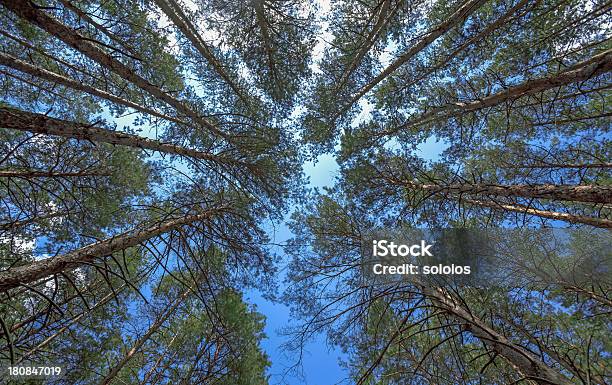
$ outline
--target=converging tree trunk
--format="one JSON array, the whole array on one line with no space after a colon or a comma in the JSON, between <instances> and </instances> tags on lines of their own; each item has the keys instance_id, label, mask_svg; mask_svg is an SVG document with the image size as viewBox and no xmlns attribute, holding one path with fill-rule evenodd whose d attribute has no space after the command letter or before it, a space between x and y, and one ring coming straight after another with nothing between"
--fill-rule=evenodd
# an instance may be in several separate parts
<instances>
[{"instance_id":1,"label":"converging tree trunk","mask_svg":"<svg viewBox=\"0 0 612 385\"><path fill-rule=\"evenodd\" d=\"M41 9L36 7L30 1L17 2L9 0L0 0L3 5L22 18L41 28L104 67L108 68L124 79L132 83L173 107L177 110L214 134L225 139L226 141L231 142L231 138L212 123L203 117L184 102L173 97L135 72L130 68L99 48L87 38L71 28L65 25Z\"/></svg>"},{"instance_id":2,"label":"converging tree trunk","mask_svg":"<svg viewBox=\"0 0 612 385\"><path fill-rule=\"evenodd\" d=\"M399 1L391 11L390 7L392 0L383 0L378 15L376 23L370 32L366 37L360 49L348 66L347 66L339 80L338 84L335 88L336 92L340 92L344 87L353 73L358 67L362 60L379 38L382 33L401 5Z\"/></svg>"},{"instance_id":3,"label":"converging tree trunk","mask_svg":"<svg viewBox=\"0 0 612 385\"><path fill-rule=\"evenodd\" d=\"M520 205L516 205L487 201L468 199L462 198L460 201L474 205L491 208L497 210L514 212L531 216L536 216L544 218L563 221L571 223L580 223L602 228L612 228L612 220L601 218L589 217L581 215L576 215L564 213L537 209Z\"/></svg>"},{"instance_id":4,"label":"converging tree trunk","mask_svg":"<svg viewBox=\"0 0 612 385\"><path fill-rule=\"evenodd\" d=\"M435 304L445 311L459 322L463 323L463 327L475 337L482 341L485 345L496 353L503 357L513 366L522 377L516 383L526 380L531 380L541 385L549 385L553 384L564 385L572 385L572 382L564 376L546 365L541 359L531 352L521 346L514 343L485 323L475 315L464 308L459 302L455 300L439 288L423 288L424 294L431 298Z\"/></svg>"},{"instance_id":5,"label":"converging tree trunk","mask_svg":"<svg viewBox=\"0 0 612 385\"><path fill-rule=\"evenodd\" d=\"M79 91L90 94L120 105L137 110L137 111L169 121L185 125L190 124L178 118L161 113L150 108L133 102L91 86L83 82L77 81L40 67L35 66L10 55L0 52L0 64L42 79Z\"/></svg>"},{"instance_id":6,"label":"converging tree trunk","mask_svg":"<svg viewBox=\"0 0 612 385\"><path fill-rule=\"evenodd\" d=\"M180 227L202 221L209 220L213 217L221 214L227 208L223 207L217 207L195 214L154 224L143 229L135 229L83 247L65 254L35 261L25 265L19 266L0 272L0 292L5 292L22 284L29 284L39 279L64 271L73 269L84 264L109 255L115 252L135 246L152 238Z\"/></svg>"},{"instance_id":7,"label":"converging tree trunk","mask_svg":"<svg viewBox=\"0 0 612 385\"><path fill-rule=\"evenodd\" d=\"M400 67L426 48L438 38L463 21L472 13L488 0L468 0L458 9L443 22L430 31L408 50L404 52L397 58L379 74L354 94L348 104L341 109L338 116L349 110L352 105L378 84L394 72Z\"/></svg>"},{"instance_id":8,"label":"converging tree trunk","mask_svg":"<svg viewBox=\"0 0 612 385\"><path fill-rule=\"evenodd\" d=\"M6 107L0 107L0 127L41 134L61 136L67 138L120 145L178 155L190 158L209 161L223 164L235 162L234 160L203 152L126 133L108 130L91 125L52 118L39 114Z\"/></svg>"},{"instance_id":9,"label":"converging tree trunk","mask_svg":"<svg viewBox=\"0 0 612 385\"><path fill-rule=\"evenodd\" d=\"M587 185L570 185L538 184L530 185L526 184L508 185L482 184L469 184L471 183L442 185L432 184L422 184L407 182L398 182L407 187L438 194L461 194L510 197L512 196L528 198L547 199L557 201L566 201L596 203L612 203L612 186Z\"/></svg>"},{"instance_id":10,"label":"converging tree trunk","mask_svg":"<svg viewBox=\"0 0 612 385\"><path fill-rule=\"evenodd\" d=\"M246 103L248 103L248 99L239 85L233 80L214 55L212 50L205 42L197 31L196 27L190 23L189 19L182 10L179 4L172 0L154 0L155 4L159 7L176 26L181 32L191 43L205 59L219 76L223 79L225 83L229 85L236 95Z\"/></svg>"},{"instance_id":11,"label":"converging tree trunk","mask_svg":"<svg viewBox=\"0 0 612 385\"><path fill-rule=\"evenodd\" d=\"M606 73L612 71L612 49L596 55L573 66L567 70L560 73L542 78L532 79L480 99L470 101L453 103L443 106L431 109L430 111L411 119L407 122L392 129L387 134L392 134L396 132L436 121L458 116L464 113L498 105L504 102L511 100L569 84L582 82L592 78Z\"/></svg>"}]
</instances>

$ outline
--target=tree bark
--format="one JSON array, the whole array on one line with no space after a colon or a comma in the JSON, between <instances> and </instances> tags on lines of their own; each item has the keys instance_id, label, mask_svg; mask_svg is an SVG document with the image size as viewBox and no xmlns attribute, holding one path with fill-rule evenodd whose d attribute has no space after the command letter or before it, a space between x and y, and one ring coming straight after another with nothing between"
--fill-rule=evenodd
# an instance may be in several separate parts
<instances>
[{"instance_id":1,"label":"tree bark","mask_svg":"<svg viewBox=\"0 0 612 385\"><path fill-rule=\"evenodd\" d=\"M155 362L151 367L145 374L143 377L143 379L140 383L140 385L143 385L150 384L149 380L157 368L161 363L164 358L166 358L167 354L168 354L168 350L172 345L178 336L180 332L181 331L177 331L168 344L167 347L162 354L161 353ZM172 353L173 355L177 354L176 351Z\"/></svg>"},{"instance_id":2,"label":"tree bark","mask_svg":"<svg viewBox=\"0 0 612 385\"><path fill-rule=\"evenodd\" d=\"M28 112L6 107L0 107L0 127L41 134L52 135L81 140L106 143L150 150L223 164L231 163L235 161L207 153L130 134L121 132L112 131L81 123L51 118L41 114Z\"/></svg>"},{"instance_id":3,"label":"tree bark","mask_svg":"<svg viewBox=\"0 0 612 385\"><path fill-rule=\"evenodd\" d=\"M119 372L150 338L176 310L181 303L189 294L191 290L189 288L183 292L179 298L175 300L171 307L168 308L147 331L143 336L138 339L130 350L126 354L109 372L99 384L100 385L108 385Z\"/></svg>"},{"instance_id":4,"label":"tree bark","mask_svg":"<svg viewBox=\"0 0 612 385\"><path fill-rule=\"evenodd\" d=\"M0 292L5 292L22 284L29 284L39 279L64 271L72 269L84 264L109 255L115 252L135 246L142 242L185 225L206 220L225 211L227 207L217 207L203 212L161 222L142 229L134 229L80 248L62 255L34 261L27 265L19 266L0 272Z\"/></svg>"},{"instance_id":5,"label":"tree bark","mask_svg":"<svg viewBox=\"0 0 612 385\"><path fill-rule=\"evenodd\" d=\"M76 177L104 176L108 176L112 175L108 172L96 171L62 172L47 171L29 170L0 170L0 178L11 178L11 177L28 179L29 178L53 178Z\"/></svg>"},{"instance_id":6,"label":"tree bark","mask_svg":"<svg viewBox=\"0 0 612 385\"><path fill-rule=\"evenodd\" d=\"M464 324L465 329L475 337L482 341L487 347L506 359L525 379L534 381L538 384L543 385L573 385L567 378L548 366L535 355L523 347L512 342L492 328L462 306L440 288L423 288L423 292L435 302L435 304L445 311L451 316Z\"/></svg>"},{"instance_id":7,"label":"tree bark","mask_svg":"<svg viewBox=\"0 0 612 385\"><path fill-rule=\"evenodd\" d=\"M278 80L274 58L273 48L267 24L267 21L265 17L264 0L254 0L254 4L253 2L255 12L257 25L259 26L262 36L265 51L266 51L268 59L268 65L273 77Z\"/></svg>"},{"instance_id":8,"label":"tree bark","mask_svg":"<svg viewBox=\"0 0 612 385\"><path fill-rule=\"evenodd\" d=\"M136 73L130 68L102 50L87 38L36 7L29 1L0 0L3 5L21 18L41 28L102 66L109 69L127 81L132 83L171 106L207 130L231 143L231 138L216 126L183 102L171 96L158 87Z\"/></svg>"},{"instance_id":9,"label":"tree bark","mask_svg":"<svg viewBox=\"0 0 612 385\"><path fill-rule=\"evenodd\" d=\"M83 20L90 24L105 35L111 40L120 45L128 51L128 53L116 50L127 56L139 61L143 61L134 51L131 47L130 47L111 31L102 25L98 23L90 16L68 0L59 0L66 8L73 12L77 15Z\"/></svg>"},{"instance_id":10,"label":"tree bark","mask_svg":"<svg viewBox=\"0 0 612 385\"><path fill-rule=\"evenodd\" d=\"M536 216L544 218L563 221L571 223L580 223L602 228L612 228L612 220L601 218L597 218L550 211L536 209L518 205L504 204L495 202L466 199L462 198L461 201L471 204L494 209L519 213L523 214Z\"/></svg>"},{"instance_id":11,"label":"tree bark","mask_svg":"<svg viewBox=\"0 0 612 385\"><path fill-rule=\"evenodd\" d=\"M612 168L612 163L569 163L565 164L559 163L545 163L537 164L538 163L530 165L517 165L505 166L501 168L512 168L535 169L560 168L560 169L575 168L582 169L605 168Z\"/></svg>"},{"instance_id":12,"label":"tree bark","mask_svg":"<svg viewBox=\"0 0 612 385\"><path fill-rule=\"evenodd\" d=\"M483 39L500 28L510 20L512 15L526 5L529 0L520 0L517 4L475 36L471 38L456 49L442 60L429 69L422 75L406 84L403 84L402 87L406 88L411 86L424 79L428 75L440 70L462 51L471 45Z\"/></svg>"},{"instance_id":13,"label":"tree bark","mask_svg":"<svg viewBox=\"0 0 612 385\"><path fill-rule=\"evenodd\" d=\"M612 48L591 58L577 64L567 70L551 76L528 80L518 85L510 87L504 90L481 99L465 102L458 102L435 108L395 128L384 134L388 135L402 130L418 126L440 120L447 119L458 116L464 113L498 105L506 101L515 99L533 94L550 89L574 83L585 81L593 77L612 71Z\"/></svg>"},{"instance_id":14,"label":"tree bark","mask_svg":"<svg viewBox=\"0 0 612 385\"><path fill-rule=\"evenodd\" d=\"M399 2L389 14L389 9L391 0L382 0L382 4L376 23L366 38L364 43L355 57L347 67L343 73L336 87L336 92L341 92L350 77L379 37L400 6Z\"/></svg>"},{"instance_id":15,"label":"tree bark","mask_svg":"<svg viewBox=\"0 0 612 385\"><path fill-rule=\"evenodd\" d=\"M159 7L176 26L181 32L185 36L212 67L216 72L243 102L248 103L248 99L241 89L232 79L219 62L210 49L186 16L182 11L179 4L175 1L158 0L154 0L155 4Z\"/></svg>"},{"instance_id":16,"label":"tree bark","mask_svg":"<svg viewBox=\"0 0 612 385\"><path fill-rule=\"evenodd\" d=\"M0 30L0 34L7 37L25 47L40 54L41 55L50 59L55 62L59 63L75 71L83 74L99 82L102 80L98 78L93 74L89 73L85 70L74 65L60 58L54 56L50 54L42 49L31 44L27 41L11 34L5 31Z\"/></svg>"},{"instance_id":17,"label":"tree bark","mask_svg":"<svg viewBox=\"0 0 612 385\"><path fill-rule=\"evenodd\" d=\"M541 351L557 362L578 379L584 383L586 378L590 375L586 373L574 364L571 360L569 356L565 357L549 346L544 342L539 340L525 327L510 317L504 317L504 320L509 323L512 327L516 329L526 338ZM593 373L591 378L598 384L605 384L604 378Z\"/></svg>"},{"instance_id":18,"label":"tree bark","mask_svg":"<svg viewBox=\"0 0 612 385\"><path fill-rule=\"evenodd\" d=\"M0 52L0 64L28 74L51 82L107 100L136 110L165 120L185 125L190 124L180 119L163 114L152 109L138 104L86 84L63 76L54 72L33 65L4 53Z\"/></svg>"},{"instance_id":19,"label":"tree bark","mask_svg":"<svg viewBox=\"0 0 612 385\"><path fill-rule=\"evenodd\" d=\"M545 199L556 201L564 201L598 203L612 203L612 186L586 185L571 185L537 184L531 185L527 184L507 185L481 184L450 184L446 185L428 184L422 184L407 182L399 182L404 186L434 193L464 194L509 197L513 196L518 197Z\"/></svg>"},{"instance_id":20,"label":"tree bark","mask_svg":"<svg viewBox=\"0 0 612 385\"><path fill-rule=\"evenodd\" d=\"M345 107L341 109L337 116L339 116L345 112L362 97L373 88L420 52L426 48L439 37L466 19L472 13L488 0L468 0L458 9L443 22L430 31L420 40L408 50L403 53L396 59L378 75L356 93Z\"/></svg>"}]
</instances>

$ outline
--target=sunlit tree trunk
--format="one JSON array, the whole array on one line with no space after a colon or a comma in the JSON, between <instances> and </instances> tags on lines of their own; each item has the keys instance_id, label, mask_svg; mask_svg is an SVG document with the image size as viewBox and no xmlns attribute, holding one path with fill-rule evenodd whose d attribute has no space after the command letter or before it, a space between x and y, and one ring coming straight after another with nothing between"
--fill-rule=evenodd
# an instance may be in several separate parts
<instances>
[{"instance_id":1,"label":"sunlit tree trunk","mask_svg":"<svg viewBox=\"0 0 612 385\"><path fill-rule=\"evenodd\" d=\"M191 119L214 134L231 142L230 137L216 126L186 104L170 95L138 74L130 68L102 50L88 39L76 31L40 9L35 7L29 1L19 2L7 0L0 0L4 6L22 18L41 28L104 67L114 72L126 80L132 83L173 107L178 111Z\"/></svg>"},{"instance_id":2,"label":"sunlit tree trunk","mask_svg":"<svg viewBox=\"0 0 612 385\"><path fill-rule=\"evenodd\" d=\"M439 184L422 184L407 182L398 182L407 187L426 191L432 193L462 194L492 196L509 197L521 197L528 198L547 199L557 201L566 201L596 203L612 203L612 187L608 186L590 185L571 185L539 184L527 185L529 184L506 185L484 184L469 184L471 183L438 185Z\"/></svg>"},{"instance_id":3,"label":"sunlit tree trunk","mask_svg":"<svg viewBox=\"0 0 612 385\"><path fill-rule=\"evenodd\" d=\"M0 64L42 79L79 91L131 108L140 112L172 122L188 125L188 123L180 119L161 113L150 108L130 101L112 94L89 85L84 82L77 81L58 74L40 67L35 66L10 55L0 52Z\"/></svg>"},{"instance_id":4,"label":"sunlit tree trunk","mask_svg":"<svg viewBox=\"0 0 612 385\"><path fill-rule=\"evenodd\" d=\"M602 228L612 228L612 220L601 218L590 217L579 215L536 209L523 206L486 201L461 198L461 201L467 203L479 206L486 207L498 210L512 212L549 219L558 220L573 223L580 223Z\"/></svg>"},{"instance_id":5,"label":"sunlit tree trunk","mask_svg":"<svg viewBox=\"0 0 612 385\"><path fill-rule=\"evenodd\" d=\"M522 376L524 380L531 380L541 385L559 384L560 385L571 385L572 383L567 378L548 366L534 354L521 346L517 345L489 326L476 316L464 308L459 302L455 300L439 288L423 288L424 293L433 300L435 304L445 311L455 319L463 324L464 329L483 342L487 347L506 359L517 371Z\"/></svg>"},{"instance_id":6,"label":"sunlit tree trunk","mask_svg":"<svg viewBox=\"0 0 612 385\"><path fill-rule=\"evenodd\" d=\"M203 152L126 133L108 130L87 124L51 118L44 115L6 107L0 107L0 127L41 134L54 135L73 139L127 146L137 148L144 149L196 159L220 163L231 163L232 160L208 153Z\"/></svg>"},{"instance_id":7,"label":"sunlit tree trunk","mask_svg":"<svg viewBox=\"0 0 612 385\"><path fill-rule=\"evenodd\" d=\"M5 292L22 284L29 284L39 279L64 271L73 269L84 264L109 255L115 252L135 246L152 238L183 226L210 219L214 216L220 214L225 208L219 207L199 213L161 222L142 229L135 229L83 247L68 253L32 262L26 265L18 266L8 270L0 272L0 292Z\"/></svg>"}]
</instances>

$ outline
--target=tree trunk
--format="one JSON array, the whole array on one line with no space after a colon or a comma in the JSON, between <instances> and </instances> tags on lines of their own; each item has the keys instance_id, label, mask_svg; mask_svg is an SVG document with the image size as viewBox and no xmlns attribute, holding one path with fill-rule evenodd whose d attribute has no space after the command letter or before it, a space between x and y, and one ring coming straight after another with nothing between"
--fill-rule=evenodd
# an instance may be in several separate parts
<instances>
[{"instance_id":1,"label":"tree trunk","mask_svg":"<svg viewBox=\"0 0 612 385\"><path fill-rule=\"evenodd\" d=\"M136 73L130 68L102 50L87 38L42 10L35 7L28 1L0 0L3 5L20 17L41 28L102 66L112 71L124 79L134 84L159 99L163 101L211 132L231 143L231 138L197 112L183 102L171 96L158 87Z\"/></svg>"},{"instance_id":2,"label":"tree trunk","mask_svg":"<svg viewBox=\"0 0 612 385\"><path fill-rule=\"evenodd\" d=\"M464 194L509 197L519 197L543 199L547 199L555 201L565 201L595 203L612 203L612 186L586 185L573 185L537 184L531 185L527 184L507 185L481 184L450 184L446 185L428 184L421 184L406 182L400 182L404 186L434 193Z\"/></svg>"},{"instance_id":3,"label":"tree trunk","mask_svg":"<svg viewBox=\"0 0 612 385\"><path fill-rule=\"evenodd\" d=\"M268 59L268 65L273 77L278 81L274 59L273 47L270 36L266 18L265 17L264 0L254 0L254 8L256 17L257 25L259 26L262 36L265 51L266 51Z\"/></svg>"},{"instance_id":4,"label":"tree trunk","mask_svg":"<svg viewBox=\"0 0 612 385\"><path fill-rule=\"evenodd\" d=\"M231 88L238 97L244 102L248 104L248 99L240 88L231 78L221 65L214 55L212 51L198 33L195 27L189 22L189 18L183 13L180 6L177 2L170 0L154 0L155 4L159 7L176 26L181 32L185 36L212 67L215 71Z\"/></svg>"},{"instance_id":5,"label":"tree trunk","mask_svg":"<svg viewBox=\"0 0 612 385\"><path fill-rule=\"evenodd\" d=\"M54 56L50 54L42 49L31 44L29 42L11 34L5 31L0 30L0 34L7 37L25 47L40 54L41 55L50 59L54 62L61 63L62 65L75 71L83 74L99 82L103 81L95 76L95 75L88 72L82 68L80 68L60 58Z\"/></svg>"},{"instance_id":6,"label":"tree trunk","mask_svg":"<svg viewBox=\"0 0 612 385\"><path fill-rule=\"evenodd\" d=\"M376 23L366 38L361 48L355 57L347 67L343 73L336 87L336 92L340 92L348 81L350 77L379 37L382 32L400 7L400 3L398 3L389 15L389 9L391 0L383 0Z\"/></svg>"},{"instance_id":7,"label":"tree trunk","mask_svg":"<svg viewBox=\"0 0 612 385\"><path fill-rule=\"evenodd\" d=\"M504 317L504 320L509 323L512 327L516 329L526 338L541 351L547 355L558 363L583 383L588 383L584 380L590 375L586 373L574 364L569 356L565 357L552 348L548 347L546 343L539 340L525 327L521 325L511 317ZM591 378L593 380L598 384L605 384L604 379L597 375L593 374Z\"/></svg>"},{"instance_id":8,"label":"tree trunk","mask_svg":"<svg viewBox=\"0 0 612 385\"><path fill-rule=\"evenodd\" d=\"M567 70L557 74L543 78L539 78L528 80L518 85L510 87L504 90L480 99L466 102L458 102L435 108L426 113L390 130L386 135L392 134L402 130L415 127L443 119L447 119L458 116L462 114L497 105L507 101L530 95L550 89L574 83L583 82L593 77L612 71L612 48L591 58L577 64Z\"/></svg>"},{"instance_id":9,"label":"tree trunk","mask_svg":"<svg viewBox=\"0 0 612 385\"><path fill-rule=\"evenodd\" d=\"M128 52L123 52L113 47L113 48L124 55L139 61L143 60L136 54L134 50L130 47L111 31L102 25L98 23L90 16L68 0L59 0L66 8L73 12L77 15L83 20L90 24L105 35L111 40L125 48Z\"/></svg>"},{"instance_id":10,"label":"tree trunk","mask_svg":"<svg viewBox=\"0 0 612 385\"><path fill-rule=\"evenodd\" d=\"M488 0L468 0L444 21L432 30L428 32L425 36L409 49L403 53L378 75L362 88L352 97L347 106L341 109L337 116L339 116L345 112L362 97L374 87L419 53L426 48L439 37L466 19L472 13Z\"/></svg>"},{"instance_id":11,"label":"tree trunk","mask_svg":"<svg viewBox=\"0 0 612 385\"><path fill-rule=\"evenodd\" d=\"M126 354L109 372L99 384L100 385L108 385L119 372L150 338L176 310L181 303L189 294L191 290L189 289L183 292L179 298L175 300L171 307L167 309L147 331L143 336L138 339L130 350Z\"/></svg>"},{"instance_id":12,"label":"tree trunk","mask_svg":"<svg viewBox=\"0 0 612 385\"><path fill-rule=\"evenodd\" d=\"M40 67L35 66L12 56L0 52L0 64L28 74L51 82L107 100L136 110L165 120L185 125L188 125L188 123L180 119L163 114L152 109L138 104L122 98L107 92L88 85L83 82L77 81Z\"/></svg>"},{"instance_id":13,"label":"tree trunk","mask_svg":"<svg viewBox=\"0 0 612 385\"><path fill-rule=\"evenodd\" d=\"M573 168L582 169L605 168L612 168L612 163L569 163L565 164L559 163L543 163L537 164L538 163L530 165L517 165L505 166L501 168L534 169L558 168L561 169Z\"/></svg>"},{"instance_id":14,"label":"tree trunk","mask_svg":"<svg viewBox=\"0 0 612 385\"><path fill-rule=\"evenodd\" d=\"M140 383L140 385L143 385L150 384L149 380L157 368L166 357L168 353L166 348L163 353L159 355L159 356L155 362L151 367L145 374L143 377L143 379ZM179 331L175 333L170 342L168 343L167 348L170 348L178 336L180 332L181 331ZM176 351L171 354L173 355L177 354L177 352Z\"/></svg>"},{"instance_id":15,"label":"tree trunk","mask_svg":"<svg viewBox=\"0 0 612 385\"><path fill-rule=\"evenodd\" d=\"M518 205L504 204L495 202L466 199L461 198L461 201L471 204L494 209L519 213L523 214L536 216L544 218L563 221L571 223L580 223L602 228L612 228L612 220L601 218L597 218L550 211L536 209Z\"/></svg>"},{"instance_id":16,"label":"tree trunk","mask_svg":"<svg viewBox=\"0 0 612 385\"><path fill-rule=\"evenodd\" d=\"M53 135L80 140L86 140L145 149L197 159L209 161L221 164L228 164L236 161L211 154L138 136L121 132L108 130L81 123L51 118L41 114L27 112L7 107L0 107L0 127L48 135Z\"/></svg>"},{"instance_id":17,"label":"tree trunk","mask_svg":"<svg viewBox=\"0 0 612 385\"><path fill-rule=\"evenodd\" d=\"M406 84L402 84L403 89L409 87L424 79L428 75L442 69L446 65L455 57L466 48L475 43L483 39L500 28L511 20L512 15L526 5L529 0L521 0L513 7L506 12L506 13L496 20L475 36L471 38L457 48L451 53L432 67L431 67L417 78L412 80Z\"/></svg>"},{"instance_id":18,"label":"tree trunk","mask_svg":"<svg viewBox=\"0 0 612 385\"><path fill-rule=\"evenodd\" d=\"M424 294L431 298L435 304L445 311L451 316L460 322L464 323L464 327L468 331L475 337L482 341L487 347L506 359L526 380L531 380L541 385L573 385L568 379L553 369L549 367L535 355L521 346L515 344L499 333L460 305L460 303L455 301L440 288L423 288Z\"/></svg>"},{"instance_id":19,"label":"tree trunk","mask_svg":"<svg viewBox=\"0 0 612 385\"><path fill-rule=\"evenodd\" d=\"M29 284L39 279L64 271L72 269L84 264L109 255L115 252L135 246L147 240L185 225L209 219L213 216L222 213L227 207L217 207L200 213L169 220L155 224L143 229L134 229L80 248L69 253L35 261L28 264L0 272L0 292L5 292L22 284Z\"/></svg>"},{"instance_id":20,"label":"tree trunk","mask_svg":"<svg viewBox=\"0 0 612 385\"><path fill-rule=\"evenodd\" d=\"M0 178L26 178L24 179L33 178L55 178L78 177L104 176L108 176L112 175L108 172L94 171L65 172L44 171L33 170L0 170Z\"/></svg>"}]
</instances>

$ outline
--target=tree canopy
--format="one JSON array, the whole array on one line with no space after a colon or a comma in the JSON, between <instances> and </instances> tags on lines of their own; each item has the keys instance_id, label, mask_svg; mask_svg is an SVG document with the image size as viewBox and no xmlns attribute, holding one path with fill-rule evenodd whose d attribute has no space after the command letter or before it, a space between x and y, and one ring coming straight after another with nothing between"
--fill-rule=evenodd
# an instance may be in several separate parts
<instances>
[{"instance_id":1,"label":"tree canopy","mask_svg":"<svg viewBox=\"0 0 612 385\"><path fill-rule=\"evenodd\" d=\"M340 351L350 384L611 384L610 324L612 197L611 94L612 50L609 2L597 0L319 0L137 0L0 0L0 365L56 364L66 368L63 377L44 380L60 384L269 384L273 356L263 350L265 318L246 297L255 290L290 307L294 323L288 326L286 350L299 353L320 332ZM365 279L360 264L372 230L400 231L420 228L542 230L494 239L497 246L516 243L498 268L517 277L510 285L454 287L428 285L421 281L375 285ZM339 168L332 187L312 189L303 166L331 154ZM278 224L288 224L293 236L279 253L269 235ZM562 251L547 247L553 227L568 230ZM560 273L580 265L596 273L575 281ZM436 157L424 150L433 141L440 152Z\"/></svg>"}]
</instances>

